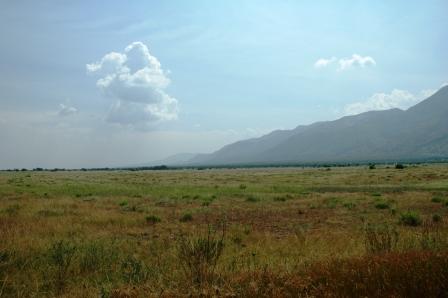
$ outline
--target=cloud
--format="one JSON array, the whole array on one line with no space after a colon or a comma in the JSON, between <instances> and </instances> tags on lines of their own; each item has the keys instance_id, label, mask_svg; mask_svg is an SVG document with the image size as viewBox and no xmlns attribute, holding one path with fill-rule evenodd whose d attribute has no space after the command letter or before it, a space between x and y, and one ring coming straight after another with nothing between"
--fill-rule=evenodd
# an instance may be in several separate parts
<instances>
[{"instance_id":1,"label":"cloud","mask_svg":"<svg viewBox=\"0 0 448 298\"><path fill-rule=\"evenodd\" d=\"M328 59L322 58L319 59L315 62L314 67L317 68L323 68L328 66L334 62L336 61L336 57L333 57Z\"/></svg>"},{"instance_id":2,"label":"cloud","mask_svg":"<svg viewBox=\"0 0 448 298\"><path fill-rule=\"evenodd\" d=\"M362 56L354 53L351 57L347 58L342 58L338 60L335 56L328 59L324 58L318 59L314 64L314 68L324 68L329 66L337 61L338 65L337 71L342 71L347 70L354 67L359 67L363 68L369 66L376 66L376 61L372 57L368 56Z\"/></svg>"},{"instance_id":3,"label":"cloud","mask_svg":"<svg viewBox=\"0 0 448 298\"><path fill-rule=\"evenodd\" d=\"M165 90L170 83L170 81L157 58L151 55L146 45L141 42L134 42L126 47L123 53L112 52L104 56L100 61L86 65L88 73L95 74L100 76L96 83L97 87L109 98L114 100L106 120L110 122L129 125L138 125L155 123L160 121L176 119L178 114L178 103L176 99L168 95Z\"/></svg>"},{"instance_id":4,"label":"cloud","mask_svg":"<svg viewBox=\"0 0 448 298\"><path fill-rule=\"evenodd\" d=\"M416 94L410 92L405 90L394 89L391 93L376 93L366 100L358 102L353 103L345 106L344 111L345 115L353 115L369 111L380 110L386 110L395 108L406 109L418 103L432 95L436 92L436 90L430 89L423 90Z\"/></svg>"},{"instance_id":5,"label":"cloud","mask_svg":"<svg viewBox=\"0 0 448 298\"><path fill-rule=\"evenodd\" d=\"M338 70L343 71L353 67L359 67L363 68L367 66L375 66L376 62L372 57L368 56L362 56L357 54L353 54L352 57L339 59L338 64L339 62L339 66Z\"/></svg>"},{"instance_id":6,"label":"cloud","mask_svg":"<svg viewBox=\"0 0 448 298\"><path fill-rule=\"evenodd\" d=\"M58 115L61 116L67 116L72 115L77 113L79 111L74 107L68 106L64 104L60 104L60 110L58 111Z\"/></svg>"}]
</instances>

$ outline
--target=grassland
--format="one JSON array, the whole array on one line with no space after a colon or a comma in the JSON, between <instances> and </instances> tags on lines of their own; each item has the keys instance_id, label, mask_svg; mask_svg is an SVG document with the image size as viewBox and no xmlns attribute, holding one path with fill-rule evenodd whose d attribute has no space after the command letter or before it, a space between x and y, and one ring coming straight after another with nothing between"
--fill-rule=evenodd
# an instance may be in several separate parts
<instances>
[{"instance_id":1,"label":"grassland","mask_svg":"<svg viewBox=\"0 0 448 298\"><path fill-rule=\"evenodd\" d=\"M191 170L129 172L125 171L97 172L0 172L0 297L94 297L203 296L272 297L323 296L336 297L359 296L384 297L448 296L448 164L410 166L401 170L385 167L304 168Z\"/></svg>"}]
</instances>

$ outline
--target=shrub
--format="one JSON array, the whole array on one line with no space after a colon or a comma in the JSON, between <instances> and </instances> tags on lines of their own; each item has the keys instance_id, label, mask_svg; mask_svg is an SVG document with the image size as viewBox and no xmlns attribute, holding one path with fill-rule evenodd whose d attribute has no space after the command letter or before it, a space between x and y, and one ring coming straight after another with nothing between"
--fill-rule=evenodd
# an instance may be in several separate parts
<instances>
[{"instance_id":1,"label":"shrub","mask_svg":"<svg viewBox=\"0 0 448 298\"><path fill-rule=\"evenodd\" d=\"M371 164L369 165L369 169L373 170L371 169L376 169L376 168L375 164Z\"/></svg>"},{"instance_id":2,"label":"shrub","mask_svg":"<svg viewBox=\"0 0 448 298\"><path fill-rule=\"evenodd\" d=\"M186 213L182 215L180 219L181 222L188 222L193 220L193 217L191 213Z\"/></svg>"},{"instance_id":3,"label":"shrub","mask_svg":"<svg viewBox=\"0 0 448 298\"><path fill-rule=\"evenodd\" d=\"M404 169L405 167L403 164L399 164L399 163L395 165L395 169Z\"/></svg>"},{"instance_id":4,"label":"shrub","mask_svg":"<svg viewBox=\"0 0 448 298\"><path fill-rule=\"evenodd\" d=\"M433 222L438 222L442 221L442 216L439 214L434 214L432 217Z\"/></svg>"},{"instance_id":5,"label":"shrub","mask_svg":"<svg viewBox=\"0 0 448 298\"><path fill-rule=\"evenodd\" d=\"M277 196L273 198L273 201L280 202L284 202L288 199L286 197L282 196Z\"/></svg>"},{"instance_id":6,"label":"shrub","mask_svg":"<svg viewBox=\"0 0 448 298\"><path fill-rule=\"evenodd\" d=\"M128 201L126 200L122 201L119 203L119 206L124 207L128 205Z\"/></svg>"},{"instance_id":7,"label":"shrub","mask_svg":"<svg viewBox=\"0 0 448 298\"><path fill-rule=\"evenodd\" d=\"M150 224L155 224L159 222L161 222L161 221L160 217L153 215L149 215L145 217L146 222Z\"/></svg>"},{"instance_id":8,"label":"shrub","mask_svg":"<svg viewBox=\"0 0 448 298\"><path fill-rule=\"evenodd\" d=\"M375 207L375 208L380 209L386 209L390 208L389 204L386 202L380 202L376 204Z\"/></svg>"},{"instance_id":9,"label":"shrub","mask_svg":"<svg viewBox=\"0 0 448 298\"><path fill-rule=\"evenodd\" d=\"M337 198L328 198L330 199L326 199L325 202L324 202L327 208L333 209L337 207L338 203L340 203L340 200Z\"/></svg>"},{"instance_id":10,"label":"shrub","mask_svg":"<svg viewBox=\"0 0 448 298\"><path fill-rule=\"evenodd\" d=\"M126 283L133 284L137 284L142 282L146 280L148 276L148 271L145 265L142 261L133 256L128 256L121 264L121 271L123 278Z\"/></svg>"},{"instance_id":11,"label":"shrub","mask_svg":"<svg viewBox=\"0 0 448 298\"><path fill-rule=\"evenodd\" d=\"M119 251L114 247L107 243L101 240L97 240L85 243L79 250L80 252L79 263L80 271L83 273L89 273L103 271L109 271L112 265L117 260Z\"/></svg>"},{"instance_id":12,"label":"shrub","mask_svg":"<svg viewBox=\"0 0 448 298\"><path fill-rule=\"evenodd\" d=\"M139 210L139 208L135 205L127 206L129 205L124 205L122 209L123 211L130 212L141 212L141 210Z\"/></svg>"},{"instance_id":13,"label":"shrub","mask_svg":"<svg viewBox=\"0 0 448 298\"><path fill-rule=\"evenodd\" d=\"M421 225L422 221L420 216L417 212L413 211L408 211L406 212L401 214L400 218L400 222L405 225L410 226L417 226Z\"/></svg>"},{"instance_id":14,"label":"shrub","mask_svg":"<svg viewBox=\"0 0 448 298\"><path fill-rule=\"evenodd\" d=\"M438 197L433 197L431 200L431 202L436 203L441 203L443 201L442 198Z\"/></svg>"},{"instance_id":15,"label":"shrub","mask_svg":"<svg viewBox=\"0 0 448 298\"><path fill-rule=\"evenodd\" d=\"M224 248L225 230L225 226L223 223L221 233L209 226L205 235L197 237L181 235L178 241L177 247L179 260L184 272L188 278L196 284L202 285L205 282L210 282L214 272L215 268Z\"/></svg>"},{"instance_id":16,"label":"shrub","mask_svg":"<svg viewBox=\"0 0 448 298\"><path fill-rule=\"evenodd\" d=\"M203 199L203 201L201 205L204 206L209 206L216 198L216 196L214 195L210 197L208 197Z\"/></svg>"},{"instance_id":17,"label":"shrub","mask_svg":"<svg viewBox=\"0 0 448 298\"><path fill-rule=\"evenodd\" d=\"M253 196L248 196L246 199L247 202L258 202L259 200L257 197Z\"/></svg>"},{"instance_id":18,"label":"shrub","mask_svg":"<svg viewBox=\"0 0 448 298\"><path fill-rule=\"evenodd\" d=\"M21 207L19 204L12 204L1 211L3 212L10 216L13 216L18 214Z\"/></svg>"},{"instance_id":19,"label":"shrub","mask_svg":"<svg viewBox=\"0 0 448 298\"><path fill-rule=\"evenodd\" d=\"M58 293L61 293L65 286L68 278L69 277L68 270L71 264L74 255L76 251L76 246L67 241L61 240L53 243L49 250L49 257L50 263L54 266L55 272L55 285Z\"/></svg>"},{"instance_id":20,"label":"shrub","mask_svg":"<svg viewBox=\"0 0 448 298\"><path fill-rule=\"evenodd\" d=\"M13 257L13 253L5 249L0 249L0 280L4 280L5 276L6 276L8 267L10 266L12 262L11 262ZM1 296L2 292L0 289L0 294Z\"/></svg>"},{"instance_id":21,"label":"shrub","mask_svg":"<svg viewBox=\"0 0 448 298\"><path fill-rule=\"evenodd\" d=\"M356 204L352 202L347 202L343 204L343 208L344 207L348 209L351 210L356 207Z\"/></svg>"},{"instance_id":22,"label":"shrub","mask_svg":"<svg viewBox=\"0 0 448 298\"><path fill-rule=\"evenodd\" d=\"M39 210L37 213L38 216L45 217L49 217L60 216L64 214L61 212L56 211L52 210L42 209L44 210Z\"/></svg>"}]
</instances>

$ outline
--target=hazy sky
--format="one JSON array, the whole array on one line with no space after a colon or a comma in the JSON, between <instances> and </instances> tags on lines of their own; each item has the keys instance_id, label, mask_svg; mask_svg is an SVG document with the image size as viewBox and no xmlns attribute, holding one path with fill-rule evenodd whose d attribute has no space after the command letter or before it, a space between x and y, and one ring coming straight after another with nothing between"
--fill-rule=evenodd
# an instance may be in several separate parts
<instances>
[{"instance_id":1,"label":"hazy sky","mask_svg":"<svg viewBox=\"0 0 448 298\"><path fill-rule=\"evenodd\" d=\"M301 124L333 119L370 110L398 107L404 109L423 99L448 81L448 1L443 1L152 1L38 1L0 0L0 168L27 167L83 167L128 165L155 160L180 152L210 152L232 141L260 135L275 129L289 129Z\"/></svg>"}]
</instances>

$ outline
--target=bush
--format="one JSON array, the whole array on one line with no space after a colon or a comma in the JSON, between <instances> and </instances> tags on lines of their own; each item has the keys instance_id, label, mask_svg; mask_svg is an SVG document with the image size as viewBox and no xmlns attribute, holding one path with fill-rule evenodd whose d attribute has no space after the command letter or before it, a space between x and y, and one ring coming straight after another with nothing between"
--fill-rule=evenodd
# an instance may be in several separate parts
<instances>
[{"instance_id":1,"label":"bush","mask_svg":"<svg viewBox=\"0 0 448 298\"><path fill-rule=\"evenodd\" d=\"M61 293L65 286L69 275L68 270L71 264L74 255L76 251L76 246L66 241L61 240L57 242L53 243L49 250L49 257L50 263L54 266L55 272L55 285L58 293Z\"/></svg>"},{"instance_id":2,"label":"bush","mask_svg":"<svg viewBox=\"0 0 448 298\"><path fill-rule=\"evenodd\" d=\"M188 222L193 220L193 217L191 213L187 213L183 215L182 215L180 219L181 222Z\"/></svg>"},{"instance_id":3,"label":"bush","mask_svg":"<svg viewBox=\"0 0 448 298\"><path fill-rule=\"evenodd\" d=\"M37 213L37 215L43 217L47 217L62 216L63 214L64 213L52 210L42 209L44 210L39 210Z\"/></svg>"},{"instance_id":4,"label":"bush","mask_svg":"<svg viewBox=\"0 0 448 298\"><path fill-rule=\"evenodd\" d=\"M149 215L145 217L146 222L150 224L155 224L159 222L161 222L161 221L160 217L153 215Z\"/></svg>"},{"instance_id":5,"label":"bush","mask_svg":"<svg viewBox=\"0 0 448 298\"><path fill-rule=\"evenodd\" d=\"M147 268L144 263L135 257L133 256L128 256L121 264L121 271L124 281L129 284L137 284L147 280L148 276L148 272Z\"/></svg>"},{"instance_id":6,"label":"bush","mask_svg":"<svg viewBox=\"0 0 448 298\"><path fill-rule=\"evenodd\" d=\"M217 198L214 194L213 196L205 198L203 200L201 205L204 206L208 206Z\"/></svg>"},{"instance_id":7,"label":"bush","mask_svg":"<svg viewBox=\"0 0 448 298\"><path fill-rule=\"evenodd\" d=\"M388 203L386 202L380 202L376 204L375 207L375 208L380 209L389 209L390 207Z\"/></svg>"},{"instance_id":8,"label":"bush","mask_svg":"<svg viewBox=\"0 0 448 298\"><path fill-rule=\"evenodd\" d=\"M433 222L438 222L442 221L442 216L439 214L434 214L432 217Z\"/></svg>"},{"instance_id":9,"label":"bush","mask_svg":"<svg viewBox=\"0 0 448 298\"><path fill-rule=\"evenodd\" d=\"M395 169L403 169L406 167L402 164L396 164L395 167Z\"/></svg>"},{"instance_id":10,"label":"bush","mask_svg":"<svg viewBox=\"0 0 448 298\"><path fill-rule=\"evenodd\" d=\"M374 170L372 169L376 169L376 168L375 164L370 164L369 167L369 169Z\"/></svg>"},{"instance_id":11,"label":"bush","mask_svg":"<svg viewBox=\"0 0 448 298\"><path fill-rule=\"evenodd\" d=\"M101 240L95 240L95 241L84 243L79 249L79 268L82 273L103 272L109 272L112 266L116 261L118 257L119 250L112 246L111 243L106 243Z\"/></svg>"},{"instance_id":12,"label":"bush","mask_svg":"<svg viewBox=\"0 0 448 298\"><path fill-rule=\"evenodd\" d=\"M0 248L0 280L5 280L5 278L7 274L7 272L10 266L13 265L13 259L14 253L12 253L9 251L5 249ZM0 289L0 294L1 296L2 292Z\"/></svg>"},{"instance_id":13,"label":"bush","mask_svg":"<svg viewBox=\"0 0 448 298\"><path fill-rule=\"evenodd\" d=\"M400 217L400 222L405 225L410 226L417 226L421 225L422 221L420 216L417 212L413 211L407 211L409 212L402 213Z\"/></svg>"},{"instance_id":14,"label":"bush","mask_svg":"<svg viewBox=\"0 0 448 298\"><path fill-rule=\"evenodd\" d=\"M273 201L280 202L284 202L288 199L284 196L277 196L273 198Z\"/></svg>"},{"instance_id":15,"label":"bush","mask_svg":"<svg viewBox=\"0 0 448 298\"><path fill-rule=\"evenodd\" d=\"M443 202L442 198L438 197L433 197L431 200L431 202L435 203L439 203Z\"/></svg>"},{"instance_id":16,"label":"bush","mask_svg":"<svg viewBox=\"0 0 448 298\"><path fill-rule=\"evenodd\" d=\"M356 207L356 204L352 202L347 202L343 204L343 208L344 207L348 209L351 210Z\"/></svg>"},{"instance_id":17,"label":"bush","mask_svg":"<svg viewBox=\"0 0 448 298\"><path fill-rule=\"evenodd\" d=\"M257 197L253 196L248 196L246 199L247 202L258 202L259 200Z\"/></svg>"},{"instance_id":18,"label":"bush","mask_svg":"<svg viewBox=\"0 0 448 298\"><path fill-rule=\"evenodd\" d=\"M13 204L9 206L2 210L3 213L5 213L10 216L14 216L18 214L21 207L19 204Z\"/></svg>"},{"instance_id":19,"label":"bush","mask_svg":"<svg viewBox=\"0 0 448 298\"><path fill-rule=\"evenodd\" d=\"M332 197L334 198L331 198L325 199L324 203L327 208L333 209L337 207L340 202L340 199L338 198Z\"/></svg>"},{"instance_id":20,"label":"bush","mask_svg":"<svg viewBox=\"0 0 448 298\"><path fill-rule=\"evenodd\" d=\"M224 246L225 230L225 226L223 223L221 234L219 235L218 231L213 229L209 225L205 235L196 237L181 235L178 241L178 255L180 263L188 279L189 279L195 283L201 285L206 282L211 282L216 265L222 253Z\"/></svg>"}]
</instances>

